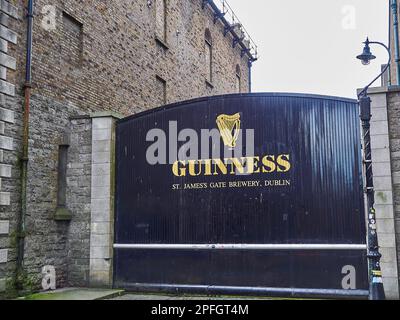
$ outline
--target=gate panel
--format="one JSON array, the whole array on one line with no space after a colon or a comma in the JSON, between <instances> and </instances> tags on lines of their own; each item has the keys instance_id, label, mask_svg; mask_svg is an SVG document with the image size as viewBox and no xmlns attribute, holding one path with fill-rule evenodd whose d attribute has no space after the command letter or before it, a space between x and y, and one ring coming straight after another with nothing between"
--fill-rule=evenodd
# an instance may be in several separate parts
<instances>
[{"instance_id":1,"label":"gate panel","mask_svg":"<svg viewBox=\"0 0 400 320\"><path fill-rule=\"evenodd\" d=\"M119 121L117 128L117 158L115 254L115 286L128 287L140 283L152 284L297 288L343 289L343 267L352 266L356 271L356 289L367 289L366 241L361 172L361 157L358 106L353 100L316 96L281 94L249 94L224 96L200 99L157 109ZM201 135L201 129L219 129L216 121L219 116L240 114L241 130L254 130L254 156L259 157L260 172L254 172L250 175L224 174L215 169L218 174L208 174L205 166L199 176L190 175L188 164L179 163L178 176L173 172L173 163L150 165L146 158L147 149L155 142L147 142L146 137L150 129L161 129L166 135L170 147L177 138L171 127L170 121L176 121L177 132L189 128ZM241 151L251 144L243 137ZM224 140L220 139L220 152L224 150ZM273 245L288 244L283 250ZM333 250L332 244L343 246L338 250ZM178 149L187 142L182 141L178 143ZM199 156L195 160L206 160Z\"/></svg>"}]
</instances>

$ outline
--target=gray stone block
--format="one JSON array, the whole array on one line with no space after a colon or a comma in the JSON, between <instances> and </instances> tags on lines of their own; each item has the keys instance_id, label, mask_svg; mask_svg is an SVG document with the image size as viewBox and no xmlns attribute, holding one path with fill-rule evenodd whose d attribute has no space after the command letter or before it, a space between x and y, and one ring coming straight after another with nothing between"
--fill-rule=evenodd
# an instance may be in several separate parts
<instances>
[{"instance_id":1,"label":"gray stone block","mask_svg":"<svg viewBox=\"0 0 400 320\"><path fill-rule=\"evenodd\" d=\"M111 244L111 236L106 234L91 234L90 239L90 246L93 247L100 247L98 246L109 247Z\"/></svg>"},{"instance_id":2,"label":"gray stone block","mask_svg":"<svg viewBox=\"0 0 400 320\"><path fill-rule=\"evenodd\" d=\"M392 191L377 191L375 194L376 205L390 205L390 208L393 204L393 195Z\"/></svg>"},{"instance_id":3,"label":"gray stone block","mask_svg":"<svg viewBox=\"0 0 400 320\"><path fill-rule=\"evenodd\" d=\"M110 209L104 208L105 209L95 210L97 211L92 210L91 213L91 219L92 223L98 223L96 222L102 223L100 222L105 222L109 223L111 220ZM109 208L110 206L108 205L107 207ZM93 203L92 206L93 208Z\"/></svg>"},{"instance_id":4,"label":"gray stone block","mask_svg":"<svg viewBox=\"0 0 400 320\"><path fill-rule=\"evenodd\" d=\"M18 8L7 1L5 0L1 0L1 10L10 16L16 19L20 19L19 18Z\"/></svg>"},{"instance_id":5,"label":"gray stone block","mask_svg":"<svg viewBox=\"0 0 400 320\"><path fill-rule=\"evenodd\" d=\"M373 171L374 177L378 177L391 176L391 167L390 162L384 163L385 162L381 162L377 163L373 163Z\"/></svg>"},{"instance_id":6,"label":"gray stone block","mask_svg":"<svg viewBox=\"0 0 400 320\"><path fill-rule=\"evenodd\" d=\"M396 248L390 247L391 248L380 247L380 252L382 255L381 262L392 263L394 262L397 263L397 259Z\"/></svg>"},{"instance_id":7,"label":"gray stone block","mask_svg":"<svg viewBox=\"0 0 400 320\"><path fill-rule=\"evenodd\" d=\"M372 152L372 158L374 163L383 162L390 162L390 152L388 152L388 149L373 149Z\"/></svg>"},{"instance_id":8,"label":"gray stone block","mask_svg":"<svg viewBox=\"0 0 400 320\"><path fill-rule=\"evenodd\" d=\"M0 79L2 80L6 80L7 78L7 69L5 67L1 66L0 67Z\"/></svg>"},{"instance_id":9,"label":"gray stone block","mask_svg":"<svg viewBox=\"0 0 400 320\"><path fill-rule=\"evenodd\" d=\"M369 94L369 95L371 99L371 107L374 108L381 108L386 106L387 104L387 102L386 93L380 93L378 94Z\"/></svg>"},{"instance_id":10,"label":"gray stone block","mask_svg":"<svg viewBox=\"0 0 400 320\"><path fill-rule=\"evenodd\" d=\"M389 204L390 205L380 205L378 204L375 206L377 218L384 219L393 219L394 216L393 205Z\"/></svg>"},{"instance_id":11,"label":"gray stone block","mask_svg":"<svg viewBox=\"0 0 400 320\"><path fill-rule=\"evenodd\" d=\"M96 287L107 288L112 286L111 275L111 271L110 269L104 270L97 270L97 265L95 269L95 266L94 268L90 270L90 283L91 287Z\"/></svg>"},{"instance_id":12,"label":"gray stone block","mask_svg":"<svg viewBox=\"0 0 400 320\"><path fill-rule=\"evenodd\" d=\"M110 259L112 256L112 254L109 246L91 246L90 251L90 258L93 259Z\"/></svg>"},{"instance_id":13,"label":"gray stone block","mask_svg":"<svg viewBox=\"0 0 400 320\"><path fill-rule=\"evenodd\" d=\"M92 185L91 194L92 199L109 199L111 195L110 186L98 187L93 187Z\"/></svg>"},{"instance_id":14,"label":"gray stone block","mask_svg":"<svg viewBox=\"0 0 400 320\"><path fill-rule=\"evenodd\" d=\"M0 65L4 66L2 67L6 67L9 69L15 70L17 67L17 60L14 58L3 52L0 52Z\"/></svg>"},{"instance_id":15,"label":"gray stone block","mask_svg":"<svg viewBox=\"0 0 400 320\"><path fill-rule=\"evenodd\" d=\"M387 135L374 135L376 136L371 136L371 146L373 150L380 149L387 149L389 152L389 136Z\"/></svg>"},{"instance_id":16,"label":"gray stone block","mask_svg":"<svg viewBox=\"0 0 400 320\"><path fill-rule=\"evenodd\" d=\"M396 246L395 235L393 234L382 234L378 233L378 237L379 245L382 247L390 248L391 247L395 248Z\"/></svg>"},{"instance_id":17,"label":"gray stone block","mask_svg":"<svg viewBox=\"0 0 400 320\"><path fill-rule=\"evenodd\" d=\"M106 180L109 175L110 175L111 169L111 165L106 163L104 164L93 164L92 167L92 176L103 176Z\"/></svg>"},{"instance_id":18,"label":"gray stone block","mask_svg":"<svg viewBox=\"0 0 400 320\"><path fill-rule=\"evenodd\" d=\"M11 30L4 26L0 25L0 36L1 38L10 42L14 44L17 44L17 33Z\"/></svg>"},{"instance_id":19,"label":"gray stone block","mask_svg":"<svg viewBox=\"0 0 400 320\"><path fill-rule=\"evenodd\" d=\"M91 233L96 234L110 234L111 232L111 222L92 222L91 225Z\"/></svg>"},{"instance_id":20,"label":"gray stone block","mask_svg":"<svg viewBox=\"0 0 400 320\"><path fill-rule=\"evenodd\" d=\"M9 137L4 136L0 136L0 148L4 150L14 150L14 146L13 139Z\"/></svg>"},{"instance_id":21,"label":"gray stone block","mask_svg":"<svg viewBox=\"0 0 400 320\"><path fill-rule=\"evenodd\" d=\"M6 27L8 27L10 22L10 17L6 14L2 12L0 12L0 24Z\"/></svg>"},{"instance_id":22,"label":"gray stone block","mask_svg":"<svg viewBox=\"0 0 400 320\"><path fill-rule=\"evenodd\" d=\"M387 112L387 108L386 107L382 108L378 108L372 109L371 115L372 113L371 123L373 123L379 121L387 121L388 117Z\"/></svg>"},{"instance_id":23,"label":"gray stone block","mask_svg":"<svg viewBox=\"0 0 400 320\"><path fill-rule=\"evenodd\" d=\"M0 164L0 177L9 178L11 178L11 169L12 169L11 165L4 164Z\"/></svg>"},{"instance_id":24,"label":"gray stone block","mask_svg":"<svg viewBox=\"0 0 400 320\"><path fill-rule=\"evenodd\" d=\"M4 161L4 151L0 149L0 163Z\"/></svg>"},{"instance_id":25,"label":"gray stone block","mask_svg":"<svg viewBox=\"0 0 400 320\"><path fill-rule=\"evenodd\" d=\"M104 129L111 129L113 124L113 120L112 118L108 118L104 117L106 118L93 118L92 123L93 127L93 130Z\"/></svg>"},{"instance_id":26,"label":"gray stone block","mask_svg":"<svg viewBox=\"0 0 400 320\"><path fill-rule=\"evenodd\" d=\"M100 175L94 176L92 175L91 179L91 183L92 187L100 187L109 186L111 182L110 183L111 175L109 174L107 175Z\"/></svg>"},{"instance_id":27,"label":"gray stone block","mask_svg":"<svg viewBox=\"0 0 400 320\"><path fill-rule=\"evenodd\" d=\"M14 123L15 119L14 118L14 112L10 110L5 109L0 107L0 120L6 122L10 123Z\"/></svg>"},{"instance_id":28,"label":"gray stone block","mask_svg":"<svg viewBox=\"0 0 400 320\"><path fill-rule=\"evenodd\" d=\"M378 191L391 191L392 189L392 178L391 176L387 176L385 177L376 177L374 178L375 190Z\"/></svg>"},{"instance_id":29,"label":"gray stone block","mask_svg":"<svg viewBox=\"0 0 400 320\"><path fill-rule=\"evenodd\" d=\"M8 259L8 249L0 249L0 263L7 263Z\"/></svg>"},{"instance_id":30,"label":"gray stone block","mask_svg":"<svg viewBox=\"0 0 400 320\"><path fill-rule=\"evenodd\" d=\"M111 149L111 141L109 140L104 140L102 141L93 141L92 150L93 153L100 152L109 152Z\"/></svg>"},{"instance_id":31,"label":"gray stone block","mask_svg":"<svg viewBox=\"0 0 400 320\"><path fill-rule=\"evenodd\" d=\"M397 277L397 264L395 263L388 263L382 262L381 265L382 273L383 277Z\"/></svg>"},{"instance_id":32,"label":"gray stone block","mask_svg":"<svg viewBox=\"0 0 400 320\"><path fill-rule=\"evenodd\" d=\"M2 39L0 39L0 52L7 53L8 51L8 42L6 40Z\"/></svg>"},{"instance_id":33,"label":"gray stone block","mask_svg":"<svg viewBox=\"0 0 400 320\"><path fill-rule=\"evenodd\" d=\"M0 93L3 93L10 96L14 96L15 94L15 86L12 84L3 80L0 80Z\"/></svg>"},{"instance_id":34,"label":"gray stone block","mask_svg":"<svg viewBox=\"0 0 400 320\"><path fill-rule=\"evenodd\" d=\"M111 157L110 152L93 152L92 155L92 163L95 164L110 163L111 161Z\"/></svg>"},{"instance_id":35,"label":"gray stone block","mask_svg":"<svg viewBox=\"0 0 400 320\"><path fill-rule=\"evenodd\" d=\"M109 129L97 129L92 131L92 140L95 141L111 140L111 130Z\"/></svg>"},{"instance_id":36,"label":"gray stone block","mask_svg":"<svg viewBox=\"0 0 400 320\"><path fill-rule=\"evenodd\" d=\"M8 192L0 192L0 205L3 206L9 206L10 204L10 193Z\"/></svg>"},{"instance_id":37,"label":"gray stone block","mask_svg":"<svg viewBox=\"0 0 400 320\"><path fill-rule=\"evenodd\" d=\"M8 235L9 233L9 221L0 221L0 235Z\"/></svg>"},{"instance_id":38,"label":"gray stone block","mask_svg":"<svg viewBox=\"0 0 400 320\"><path fill-rule=\"evenodd\" d=\"M0 134L3 135L4 135L5 131L5 123L1 121L0 122ZM0 161L2 161L1 158Z\"/></svg>"},{"instance_id":39,"label":"gray stone block","mask_svg":"<svg viewBox=\"0 0 400 320\"><path fill-rule=\"evenodd\" d=\"M109 260L92 258L90 260L90 271L109 271L111 267L111 264Z\"/></svg>"},{"instance_id":40,"label":"gray stone block","mask_svg":"<svg viewBox=\"0 0 400 320\"><path fill-rule=\"evenodd\" d=\"M374 121L376 122L371 122L371 135L387 135L389 134L389 130L388 123L387 121Z\"/></svg>"},{"instance_id":41,"label":"gray stone block","mask_svg":"<svg viewBox=\"0 0 400 320\"><path fill-rule=\"evenodd\" d=\"M384 233L389 234L394 234L395 232L394 223L393 219L379 219L378 217L377 222L377 229L380 234Z\"/></svg>"}]
</instances>

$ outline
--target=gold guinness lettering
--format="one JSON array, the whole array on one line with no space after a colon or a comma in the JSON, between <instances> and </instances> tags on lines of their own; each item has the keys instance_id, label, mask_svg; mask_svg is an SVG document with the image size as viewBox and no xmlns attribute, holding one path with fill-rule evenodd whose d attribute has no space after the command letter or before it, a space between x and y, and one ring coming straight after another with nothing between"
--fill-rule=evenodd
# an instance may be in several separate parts
<instances>
[{"instance_id":1,"label":"gold guinness lettering","mask_svg":"<svg viewBox=\"0 0 400 320\"><path fill-rule=\"evenodd\" d=\"M229 158L223 160L219 159L194 160L184 161L177 161L173 164L172 169L173 174L178 177L191 176L209 176L245 174L274 173L274 172L285 173L290 171L292 167L289 154L284 154L280 155L267 155L261 158L257 156L253 157Z\"/></svg>"}]
</instances>

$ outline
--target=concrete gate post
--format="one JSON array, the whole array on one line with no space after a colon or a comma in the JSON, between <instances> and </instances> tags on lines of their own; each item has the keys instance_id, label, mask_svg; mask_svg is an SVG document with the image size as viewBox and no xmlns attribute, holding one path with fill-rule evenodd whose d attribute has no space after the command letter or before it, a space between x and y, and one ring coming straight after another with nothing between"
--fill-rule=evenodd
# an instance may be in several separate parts
<instances>
[{"instance_id":1,"label":"concrete gate post","mask_svg":"<svg viewBox=\"0 0 400 320\"><path fill-rule=\"evenodd\" d=\"M396 172L398 168L396 157L397 148L395 139L397 130L393 125L397 123L393 110L397 107L389 102L389 96L400 89L394 87L391 91L387 88L372 88L367 92L372 101L371 108L372 117L371 124L371 137L374 181L377 218L377 227L378 239L382 256L381 263L382 274L385 291L387 299L399 299L399 289L398 254L396 247L396 219L398 215L396 211L396 201L398 201L399 195L398 181Z\"/></svg>"},{"instance_id":2,"label":"concrete gate post","mask_svg":"<svg viewBox=\"0 0 400 320\"><path fill-rule=\"evenodd\" d=\"M114 219L114 183L115 153L115 128L116 120L122 117L118 115L110 112L104 112L91 115L92 119L92 158L91 181L91 210L90 255L90 285L94 287L112 287L113 261Z\"/></svg>"}]
</instances>

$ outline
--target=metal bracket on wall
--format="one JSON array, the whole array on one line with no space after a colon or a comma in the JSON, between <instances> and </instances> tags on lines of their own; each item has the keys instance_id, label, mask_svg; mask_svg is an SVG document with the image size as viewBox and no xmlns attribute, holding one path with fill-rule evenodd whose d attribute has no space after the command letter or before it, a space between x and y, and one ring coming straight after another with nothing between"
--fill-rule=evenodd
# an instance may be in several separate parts
<instances>
[{"instance_id":1,"label":"metal bracket on wall","mask_svg":"<svg viewBox=\"0 0 400 320\"><path fill-rule=\"evenodd\" d=\"M203 0L202 3L202 9L204 9L206 5L206 4L210 3L210 0Z\"/></svg>"},{"instance_id":2,"label":"metal bracket on wall","mask_svg":"<svg viewBox=\"0 0 400 320\"><path fill-rule=\"evenodd\" d=\"M243 37L239 38L234 38L233 41L233 47L234 49L237 45L238 44L244 40L245 38L246 37Z\"/></svg>"},{"instance_id":3,"label":"metal bracket on wall","mask_svg":"<svg viewBox=\"0 0 400 320\"><path fill-rule=\"evenodd\" d=\"M215 25L218 20L223 18L226 14L226 12L216 12L214 15L214 23Z\"/></svg>"}]
</instances>

